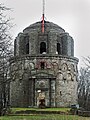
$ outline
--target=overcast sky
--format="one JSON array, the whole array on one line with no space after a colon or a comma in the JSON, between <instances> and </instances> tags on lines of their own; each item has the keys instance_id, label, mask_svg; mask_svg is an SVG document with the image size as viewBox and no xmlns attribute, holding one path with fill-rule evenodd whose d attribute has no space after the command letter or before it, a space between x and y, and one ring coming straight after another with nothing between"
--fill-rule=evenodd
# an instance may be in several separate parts
<instances>
[{"instance_id":1,"label":"overcast sky","mask_svg":"<svg viewBox=\"0 0 90 120\"><path fill-rule=\"evenodd\" d=\"M45 16L47 21L53 22L57 24L61 27L73 37L75 46L75 57L78 57L80 60L79 66L83 63L81 62L82 56L90 56L90 0L45 0ZM14 18L13 22L17 25L14 27L12 33L14 39L20 31L21 32L22 32L24 28L25 28L31 24L41 20L42 12L42 0L0 0L2 4L3 2L4 4L4 5L13 9L13 12L10 12L9 15L12 18Z\"/></svg>"}]
</instances>

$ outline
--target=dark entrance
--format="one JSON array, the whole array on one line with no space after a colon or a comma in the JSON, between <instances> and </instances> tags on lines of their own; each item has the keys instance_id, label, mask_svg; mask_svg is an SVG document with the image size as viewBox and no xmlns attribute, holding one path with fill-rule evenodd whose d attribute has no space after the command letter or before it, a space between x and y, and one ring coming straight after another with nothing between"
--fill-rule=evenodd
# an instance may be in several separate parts
<instances>
[{"instance_id":1,"label":"dark entrance","mask_svg":"<svg viewBox=\"0 0 90 120\"><path fill-rule=\"evenodd\" d=\"M39 108L45 108L45 97L44 99L40 99L39 102Z\"/></svg>"}]
</instances>

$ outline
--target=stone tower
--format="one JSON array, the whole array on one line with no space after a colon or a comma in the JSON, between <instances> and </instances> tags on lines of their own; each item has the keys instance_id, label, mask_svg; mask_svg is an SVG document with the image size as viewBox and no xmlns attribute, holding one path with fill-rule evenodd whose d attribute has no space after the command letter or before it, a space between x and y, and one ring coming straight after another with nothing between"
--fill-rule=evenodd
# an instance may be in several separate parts
<instances>
[{"instance_id":1,"label":"stone tower","mask_svg":"<svg viewBox=\"0 0 90 120\"><path fill-rule=\"evenodd\" d=\"M23 33L19 33L14 43L14 56L10 61L10 75L11 79L10 90L10 102L11 106L16 107L41 106L39 105L43 102L40 101L44 101L44 105L47 107L67 107L71 105L72 104L77 104L77 91L78 71L77 67L78 61L78 59L74 57L74 42L73 38L60 27L52 22L44 21L45 26L44 31L42 34L41 25L42 27L41 22L38 22L31 25L23 30Z\"/></svg>"}]
</instances>

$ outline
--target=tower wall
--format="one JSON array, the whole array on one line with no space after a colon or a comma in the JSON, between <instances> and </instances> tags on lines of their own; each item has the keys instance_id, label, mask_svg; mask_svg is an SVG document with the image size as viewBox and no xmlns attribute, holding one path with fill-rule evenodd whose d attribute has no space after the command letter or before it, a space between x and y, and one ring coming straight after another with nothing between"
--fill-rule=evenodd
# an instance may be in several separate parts
<instances>
[{"instance_id":1,"label":"tower wall","mask_svg":"<svg viewBox=\"0 0 90 120\"><path fill-rule=\"evenodd\" d=\"M15 107L16 106L20 107L37 106L37 99L35 94L37 94L36 91L37 93L37 87L35 88L36 81L40 80L44 82L47 81L46 83L46 87L48 82L48 86L47 88L49 92L46 93L50 96L51 94L51 99L49 102L49 97L47 97L48 105L47 103L48 107L67 107L73 104L77 103L77 76L78 72L77 67L77 59L73 59L69 57L57 56L41 56L43 55L35 57L36 56L31 56L17 57L17 60L16 57L11 60L11 76L12 80L10 88L11 92L10 91L11 95L11 105ZM41 67L41 62L44 61L45 63L45 67L43 71ZM42 89L40 88L38 88L38 89Z\"/></svg>"}]
</instances>

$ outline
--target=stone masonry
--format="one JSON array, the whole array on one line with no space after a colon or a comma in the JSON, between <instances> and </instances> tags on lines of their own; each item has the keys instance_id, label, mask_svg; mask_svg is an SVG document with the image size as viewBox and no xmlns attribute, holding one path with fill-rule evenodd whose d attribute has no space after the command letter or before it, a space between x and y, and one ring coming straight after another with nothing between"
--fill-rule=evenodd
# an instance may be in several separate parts
<instances>
[{"instance_id":1,"label":"stone masonry","mask_svg":"<svg viewBox=\"0 0 90 120\"><path fill-rule=\"evenodd\" d=\"M11 80L10 89L10 102L11 106L16 107L22 107L37 106L37 108L40 104L40 100L43 99L45 100L45 106L48 107L67 107L73 104L77 104L77 92L78 72L77 66L78 62L78 59L74 57L74 42L72 37L67 33L66 33L64 29L53 23L46 21L45 22L45 31L43 34L41 31L41 22L38 22L31 25L25 29L24 28L23 33L19 33L14 43L14 57L10 59L10 76Z\"/></svg>"}]
</instances>

